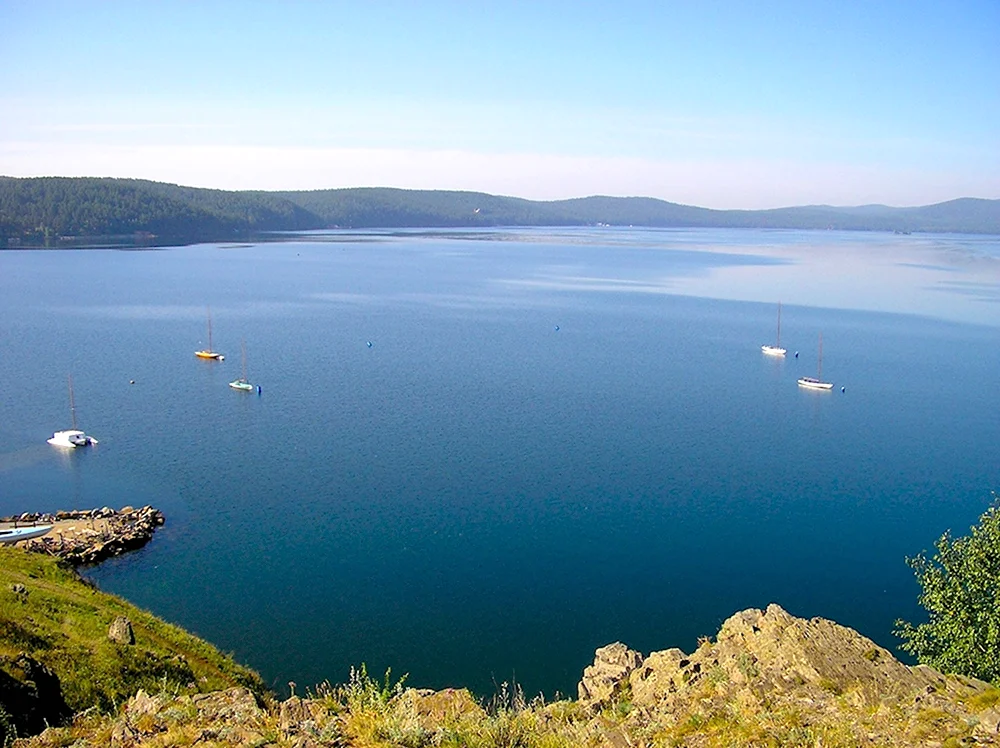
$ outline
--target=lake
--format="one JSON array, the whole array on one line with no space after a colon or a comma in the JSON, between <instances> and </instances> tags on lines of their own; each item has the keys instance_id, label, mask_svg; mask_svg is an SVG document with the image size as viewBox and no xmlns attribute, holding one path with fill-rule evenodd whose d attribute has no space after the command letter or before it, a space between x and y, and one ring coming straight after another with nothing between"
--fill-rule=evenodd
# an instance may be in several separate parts
<instances>
[{"instance_id":1,"label":"lake","mask_svg":"<svg viewBox=\"0 0 1000 748\"><path fill-rule=\"evenodd\" d=\"M84 572L100 586L197 633L259 671L278 690L346 680L351 664L408 676L410 686L468 686L484 696L513 679L530 694L571 693L597 647L619 639L644 652L676 646L689 651L737 610L777 602L796 616L833 618L894 650L893 621L919 618L916 583L904 559L930 547L946 528L963 534L989 504L1000 481L998 387L1000 363L1000 237L749 230L578 229L331 232L254 245L206 245L151 251L0 251L0 513L153 503L168 519L147 548ZM70 423L66 377L71 372L80 426L101 440L96 448L62 453L44 440ZM819 334L823 335L822 375L836 385L831 393L803 391L795 379L816 373ZM241 374L241 340L246 342L248 375L262 395L236 392L226 385ZM762 356L760 345L774 342L779 300L785 360ZM208 306L221 364L192 355L207 343Z\"/></svg>"}]
</instances>

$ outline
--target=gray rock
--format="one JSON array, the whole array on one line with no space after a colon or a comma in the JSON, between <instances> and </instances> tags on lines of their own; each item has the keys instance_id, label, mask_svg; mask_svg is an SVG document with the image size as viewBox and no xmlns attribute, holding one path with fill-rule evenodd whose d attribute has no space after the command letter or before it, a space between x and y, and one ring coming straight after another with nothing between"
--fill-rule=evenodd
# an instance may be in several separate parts
<instances>
[{"instance_id":1,"label":"gray rock","mask_svg":"<svg viewBox=\"0 0 1000 748\"><path fill-rule=\"evenodd\" d=\"M1000 735L1000 708L992 707L978 715L978 723L975 728L975 733L980 736L985 737L995 738Z\"/></svg>"},{"instance_id":2,"label":"gray rock","mask_svg":"<svg viewBox=\"0 0 1000 748\"><path fill-rule=\"evenodd\" d=\"M613 696L620 692L628 681L629 674L641 664L643 659L640 653L619 642L596 649L594 663L586 668L578 688L579 701L585 705L594 708L599 708L610 702Z\"/></svg>"},{"instance_id":3,"label":"gray rock","mask_svg":"<svg viewBox=\"0 0 1000 748\"><path fill-rule=\"evenodd\" d=\"M109 628L108 635L109 639L120 644L131 645L135 643L135 638L131 622L126 617L120 616L114 620Z\"/></svg>"}]
</instances>

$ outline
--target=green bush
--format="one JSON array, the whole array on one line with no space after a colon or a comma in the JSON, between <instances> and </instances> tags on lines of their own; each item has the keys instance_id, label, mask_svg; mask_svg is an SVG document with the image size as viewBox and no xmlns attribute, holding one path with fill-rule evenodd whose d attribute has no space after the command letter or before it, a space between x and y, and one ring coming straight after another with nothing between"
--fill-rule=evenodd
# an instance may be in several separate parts
<instances>
[{"instance_id":1,"label":"green bush","mask_svg":"<svg viewBox=\"0 0 1000 748\"><path fill-rule=\"evenodd\" d=\"M993 682L1000 682L1000 508L994 494L994 503L981 517L968 536L953 538L947 530L935 544L936 552L931 558L924 553L907 559L922 589L918 601L929 613L929 621L916 625L900 620L895 633L903 639L902 649L917 656L919 661L944 672L970 676Z\"/></svg>"}]
</instances>

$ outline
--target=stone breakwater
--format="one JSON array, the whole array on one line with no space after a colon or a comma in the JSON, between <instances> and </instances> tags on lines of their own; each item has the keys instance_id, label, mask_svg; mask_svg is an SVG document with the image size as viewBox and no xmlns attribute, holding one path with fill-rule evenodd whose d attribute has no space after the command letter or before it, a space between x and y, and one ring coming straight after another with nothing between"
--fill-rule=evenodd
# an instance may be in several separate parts
<instances>
[{"instance_id":1,"label":"stone breakwater","mask_svg":"<svg viewBox=\"0 0 1000 748\"><path fill-rule=\"evenodd\" d=\"M109 507L90 510L59 511L55 513L37 514L28 513L0 519L0 523L7 523L19 525L50 524L54 527L47 535L22 542L16 545L30 551L56 556L74 565L92 564L144 546L152 537L156 529L166 521L162 512L150 506L138 508L127 506L117 511Z\"/></svg>"}]
</instances>

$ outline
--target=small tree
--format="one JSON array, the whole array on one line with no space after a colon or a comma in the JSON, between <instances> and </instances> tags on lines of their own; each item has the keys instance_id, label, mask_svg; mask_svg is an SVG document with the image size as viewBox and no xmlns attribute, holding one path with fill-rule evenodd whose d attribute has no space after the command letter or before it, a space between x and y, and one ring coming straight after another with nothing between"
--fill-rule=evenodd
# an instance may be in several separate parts
<instances>
[{"instance_id":1,"label":"small tree","mask_svg":"<svg viewBox=\"0 0 1000 748\"><path fill-rule=\"evenodd\" d=\"M916 626L901 620L896 621L896 635L904 639L901 649L917 656L918 661L946 673L960 674L1000 683L1000 506L994 493L994 503L981 517L968 536L953 538L947 530L935 544L936 552L931 559L922 553L906 561L914 571L922 590L918 601L929 612L929 621Z\"/></svg>"}]
</instances>

